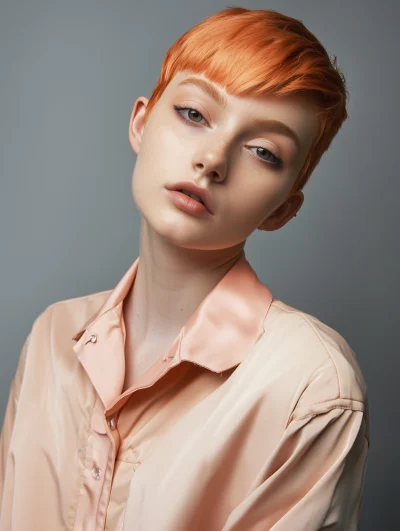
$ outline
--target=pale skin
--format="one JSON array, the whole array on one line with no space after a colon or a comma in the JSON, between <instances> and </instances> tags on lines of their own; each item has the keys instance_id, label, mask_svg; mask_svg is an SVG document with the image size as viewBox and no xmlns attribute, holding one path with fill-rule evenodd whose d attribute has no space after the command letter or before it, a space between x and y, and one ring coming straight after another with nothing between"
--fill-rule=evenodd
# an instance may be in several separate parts
<instances>
[{"instance_id":1,"label":"pale skin","mask_svg":"<svg viewBox=\"0 0 400 531\"><path fill-rule=\"evenodd\" d=\"M190 72L178 72L164 91L145 124L144 113L149 99L142 96L135 101L129 124L129 141L137 157L132 177L132 192L134 201L142 216L140 236L140 263L134 285L123 304L126 329L126 377L123 391L133 385L152 364L164 354L194 311L241 255L247 238L258 227L271 231L281 228L294 217L303 204L304 194L300 191L288 197L289 192L305 160L318 126L316 110L311 102L297 97L281 99L274 97L234 97L220 86L213 83L228 100L225 108L196 85L177 86L179 82L194 75ZM183 180L192 180L211 192L215 214L202 219L177 208L165 193L165 186ZM255 130L251 123L256 118L279 120L291 128L299 138L299 147L289 136L259 128ZM185 110L178 113L172 105L191 108L194 103L196 111ZM275 156L283 161L283 166L277 169Z\"/></svg>"}]
</instances>

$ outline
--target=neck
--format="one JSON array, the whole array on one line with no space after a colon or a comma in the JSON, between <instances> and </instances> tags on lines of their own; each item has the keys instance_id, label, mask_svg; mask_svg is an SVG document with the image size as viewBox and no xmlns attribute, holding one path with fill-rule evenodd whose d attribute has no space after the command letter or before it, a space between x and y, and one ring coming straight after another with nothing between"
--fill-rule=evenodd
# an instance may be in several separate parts
<instances>
[{"instance_id":1,"label":"neck","mask_svg":"<svg viewBox=\"0 0 400 531\"><path fill-rule=\"evenodd\" d=\"M124 314L127 336L136 349L144 345L161 346L172 342L186 322L202 301L213 289L244 252L244 242L234 247L218 250L203 250L186 248L175 246L155 232L146 221L142 220L138 269L134 283L124 303Z\"/></svg>"}]
</instances>

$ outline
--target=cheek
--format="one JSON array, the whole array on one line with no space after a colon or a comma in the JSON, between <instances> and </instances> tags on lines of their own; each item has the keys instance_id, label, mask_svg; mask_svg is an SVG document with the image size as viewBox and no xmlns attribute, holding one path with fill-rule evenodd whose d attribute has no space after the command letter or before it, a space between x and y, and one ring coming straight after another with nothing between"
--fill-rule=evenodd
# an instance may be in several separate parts
<instances>
[{"instance_id":1,"label":"cheek","mask_svg":"<svg viewBox=\"0 0 400 531\"><path fill-rule=\"evenodd\" d=\"M154 171L151 167L152 159L146 151L146 149L141 149L137 156L132 175L132 195L134 202L139 210L144 213L145 204L152 195L151 186L155 184L151 176Z\"/></svg>"},{"instance_id":2,"label":"cheek","mask_svg":"<svg viewBox=\"0 0 400 531\"><path fill-rule=\"evenodd\" d=\"M182 172L182 162L179 156L179 144L171 133L164 127L160 127L147 128L143 134L139 152L137 155L132 175L132 197L138 209L144 214L154 210L159 201L163 201L162 189L168 183L179 179Z\"/></svg>"},{"instance_id":3,"label":"cheek","mask_svg":"<svg viewBox=\"0 0 400 531\"><path fill-rule=\"evenodd\" d=\"M178 135L174 129L169 126L160 125L147 131L142 138L142 144L139 152L140 164L140 171L141 175L147 175L151 178L153 182L167 182L170 180L176 180L176 176L184 169L187 163L188 149L185 145L185 140Z\"/></svg>"},{"instance_id":4,"label":"cheek","mask_svg":"<svg viewBox=\"0 0 400 531\"><path fill-rule=\"evenodd\" d=\"M180 134L183 131L173 123L164 119L158 121L157 124L153 123L151 128L146 131L146 135L143 135L143 141L145 142L147 149L154 149L154 153L161 151L165 152L172 148L181 145L185 140L184 135Z\"/></svg>"},{"instance_id":5,"label":"cheek","mask_svg":"<svg viewBox=\"0 0 400 531\"><path fill-rule=\"evenodd\" d=\"M141 203L142 203L141 199L142 189L143 188L140 177L140 172L138 167L139 163L137 159L132 175L132 179L131 188L133 201L140 212L143 213Z\"/></svg>"},{"instance_id":6,"label":"cheek","mask_svg":"<svg viewBox=\"0 0 400 531\"><path fill-rule=\"evenodd\" d=\"M136 195L151 188L151 184L155 184L158 180L162 179L162 171L164 156L160 149L160 144L151 139L151 135L143 135L139 151L137 155L132 176L132 188Z\"/></svg>"},{"instance_id":7,"label":"cheek","mask_svg":"<svg viewBox=\"0 0 400 531\"><path fill-rule=\"evenodd\" d=\"M235 196L232 200L235 206L233 210L242 220L246 219L251 223L252 221L257 222L267 216L278 206L279 202L283 196L285 191L280 183L268 178L259 183L255 178L252 183L245 187L241 187L236 191Z\"/></svg>"}]
</instances>

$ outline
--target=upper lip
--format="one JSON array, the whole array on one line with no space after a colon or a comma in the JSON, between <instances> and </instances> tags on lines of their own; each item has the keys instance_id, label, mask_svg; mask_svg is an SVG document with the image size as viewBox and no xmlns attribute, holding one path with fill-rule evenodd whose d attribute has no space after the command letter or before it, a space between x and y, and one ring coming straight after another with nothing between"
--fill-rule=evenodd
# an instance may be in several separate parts
<instances>
[{"instance_id":1,"label":"upper lip","mask_svg":"<svg viewBox=\"0 0 400 531\"><path fill-rule=\"evenodd\" d=\"M178 190L182 189L186 191L190 192L200 197L206 208L213 215L212 207L212 203L211 196L210 192L206 189L198 186L195 182L190 180L187 180L176 183L172 185L167 185L166 188L170 190Z\"/></svg>"}]
</instances>

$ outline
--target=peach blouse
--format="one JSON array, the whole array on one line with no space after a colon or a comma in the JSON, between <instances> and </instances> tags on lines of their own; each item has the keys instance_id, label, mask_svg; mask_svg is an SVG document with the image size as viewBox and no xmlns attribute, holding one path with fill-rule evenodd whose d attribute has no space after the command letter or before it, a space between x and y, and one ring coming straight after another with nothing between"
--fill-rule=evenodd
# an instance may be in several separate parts
<instances>
[{"instance_id":1,"label":"peach blouse","mask_svg":"<svg viewBox=\"0 0 400 531\"><path fill-rule=\"evenodd\" d=\"M137 274L138 257L114 289L50 304L35 320L23 347L10 390L0 441L0 531L313 531L325 529L352 531L358 530L369 443L369 416L366 384L352 348L340 334L316 318L272 297L243 254L202 302L168 349L133 386L122 394L125 368L123 302Z\"/></svg>"}]
</instances>

